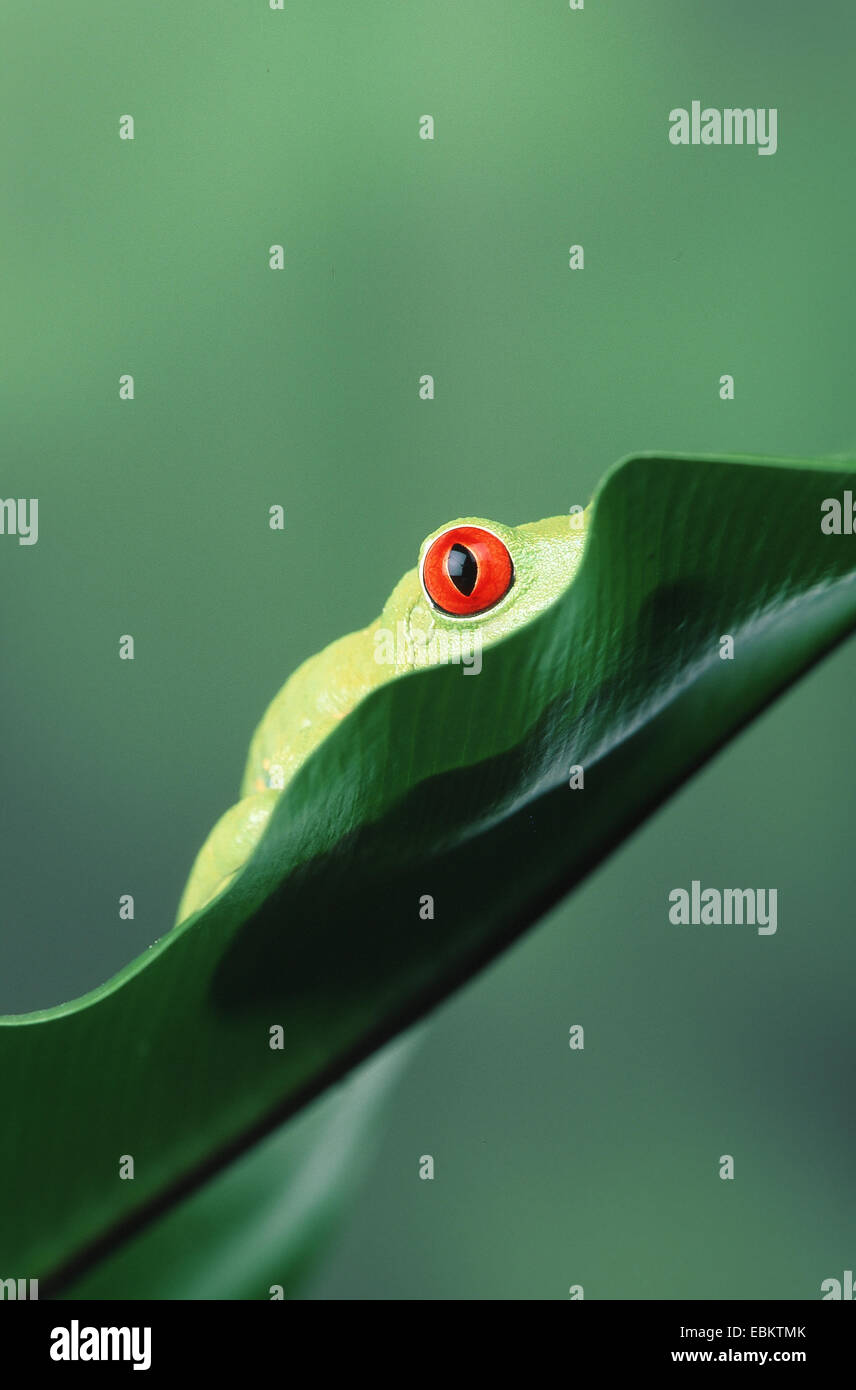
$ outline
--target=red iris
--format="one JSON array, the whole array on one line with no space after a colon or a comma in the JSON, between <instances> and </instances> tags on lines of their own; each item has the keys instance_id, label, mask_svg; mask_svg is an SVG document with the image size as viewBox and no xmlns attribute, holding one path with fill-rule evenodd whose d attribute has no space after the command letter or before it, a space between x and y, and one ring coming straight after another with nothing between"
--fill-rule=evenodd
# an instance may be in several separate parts
<instances>
[{"instance_id":1,"label":"red iris","mask_svg":"<svg viewBox=\"0 0 856 1390\"><path fill-rule=\"evenodd\" d=\"M513 566L509 550L499 537L482 527L463 525L450 528L433 542L426 553L423 565L423 583L432 602L442 611L457 616L477 614L495 605L507 592L513 580Z\"/></svg>"}]
</instances>

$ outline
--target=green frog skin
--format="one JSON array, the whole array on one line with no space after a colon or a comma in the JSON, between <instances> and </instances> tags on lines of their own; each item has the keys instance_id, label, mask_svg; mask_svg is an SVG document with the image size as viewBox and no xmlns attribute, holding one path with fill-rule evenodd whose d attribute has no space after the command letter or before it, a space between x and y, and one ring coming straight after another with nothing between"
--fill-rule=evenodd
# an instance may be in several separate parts
<instances>
[{"instance_id":1,"label":"green frog skin","mask_svg":"<svg viewBox=\"0 0 856 1390\"><path fill-rule=\"evenodd\" d=\"M417 568L408 572L395 587L378 619L363 629L338 639L296 669L270 704L253 737L237 803L218 819L196 858L180 902L176 925L203 907L227 887L252 854L285 787L314 749L367 695L386 682L422 666L447 659L450 648L465 651L493 643L535 619L566 587L579 567L590 518L590 509L512 528L480 518L461 518L435 530L422 544Z\"/></svg>"}]
</instances>

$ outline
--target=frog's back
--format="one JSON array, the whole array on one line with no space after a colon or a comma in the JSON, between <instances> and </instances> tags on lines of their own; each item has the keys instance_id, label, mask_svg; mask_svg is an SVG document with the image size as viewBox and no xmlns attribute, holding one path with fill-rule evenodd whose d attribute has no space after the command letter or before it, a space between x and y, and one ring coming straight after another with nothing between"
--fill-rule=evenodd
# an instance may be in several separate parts
<instances>
[{"instance_id":1,"label":"frog's back","mask_svg":"<svg viewBox=\"0 0 856 1390\"><path fill-rule=\"evenodd\" d=\"M270 789L282 790L317 745L354 708L355 704L392 673L374 661L374 640L376 624L337 640L310 658L294 671L268 707L253 736L241 788L243 796Z\"/></svg>"}]
</instances>

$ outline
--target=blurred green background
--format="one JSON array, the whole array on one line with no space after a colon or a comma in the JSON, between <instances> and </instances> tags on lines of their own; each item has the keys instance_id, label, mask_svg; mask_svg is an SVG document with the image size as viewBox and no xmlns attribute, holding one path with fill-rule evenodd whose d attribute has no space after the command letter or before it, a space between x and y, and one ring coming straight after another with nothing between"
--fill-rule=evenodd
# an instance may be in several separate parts
<instances>
[{"instance_id":1,"label":"blurred green background","mask_svg":"<svg viewBox=\"0 0 856 1390\"><path fill-rule=\"evenodd\" d=\"M588 0L580 13L561 0L368 0L363 4L209 0L6 4L0 17L4 299L2 496L40 498L38 545L0 538L2 652L0 1013L48 1007L98 984L169 928L192 857L214 820L235 798L249 737L266 704L300 660L374 616L430 529L468 513L518 524L584 504L608 465L634 450L856 456L853 368L853 6L846 2ZM856 1259L853 1187L853 691L856 646L851 642L761 719L527 938L441 1009L396 1094L371 1174L341 1238L305 1290L315 1299L556 1299L581 1283L588 1298L814 1297ZM667 892L691 882L779 888L778 934L670 928ZM779 108L779 152L670 146L668 110L692 103ZM119 922L119 894L136 896L136 920ZM285 532L268 530L270 504L285 506ZM435 1156L435 1182L418 1180L420 1154ZM721 1153L735 1155L736 1181L718 1179ZM585 1025L585 1052L567 1048L571 1024ZM418 399L421 374L436 376L436 400ZM136 399L119 401L120 374L134 374ZM272 243L286 246L285 270L267 268ZM123 633L135 636L135 662L117 659ZM720 374L735 376L735 401L718 398ZM585 246L585 270L568 269L570 244ZM434 115L436 140L418 139L420 115ZM124 113L135 116L134 142L117 138Z\"/></svg>"}]
</instances>

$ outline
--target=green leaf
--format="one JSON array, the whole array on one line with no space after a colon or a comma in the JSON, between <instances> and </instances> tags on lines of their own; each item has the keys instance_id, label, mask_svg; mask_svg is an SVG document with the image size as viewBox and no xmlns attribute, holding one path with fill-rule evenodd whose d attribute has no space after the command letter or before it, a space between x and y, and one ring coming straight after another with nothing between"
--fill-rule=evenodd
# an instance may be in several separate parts
<instances>
[{"instance_id":1,"label":"green leaf","mask_svg":"<svg viewBox=\"0 0 856 1390\"><path fill-rule=\"evenodd\" d=\"M288 1162L313 1173L312 1153L331 1155L323 1129L337 1102L369 1115L348 1087L275 1136L188 1203L187 1195L475 973L573 886L736 731L856 626L856 536L821 533L821 503L854 487L853 465L645 456L617 465L599 489L582 566L560 598L534 621L485 651L478 679L452 666L418 671L377 690L318 748L285 790L253 859L224 895L90 995L54 1010L0 1020L0 1183L4 1194L0 1246L3 1271L42 1279L54 1292L180 1198L186 1203L145 1235L143 1286L159 1297L158 1272L186 1230L213 1258L230 1243L232 1263L248 1260L242 1290L305 1255L311 1223L323 1221L328 1191L307 1196L297 1223L273 1218L275 1258L252 1236L252 1216L288 1203ZM373 1094L388 1059L348 1083ZM286 1049L270 1051L267 1030L277 1022L285 1027ZM435 920L421 922L417 905L424 892L435 897ZM122 1154L135 1156L134 1182L117 1177ZM584 791L567 787L572 763L585 767ZM720 637L734 637L734 660L720 659Z\"/></svg>"}]
</instances>

